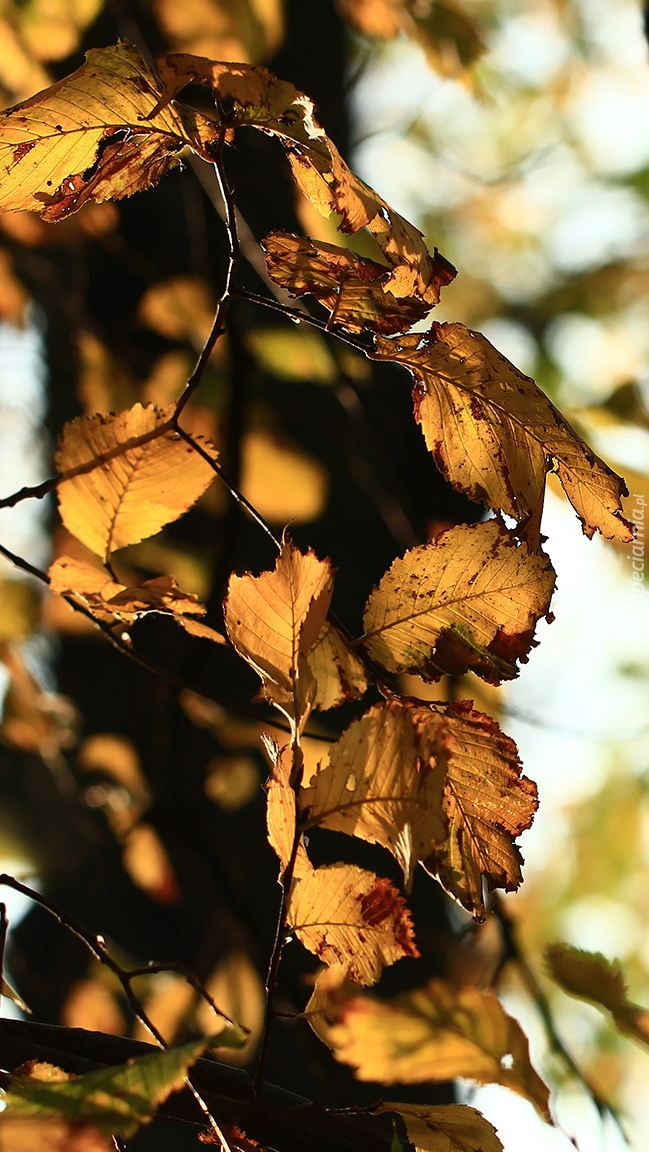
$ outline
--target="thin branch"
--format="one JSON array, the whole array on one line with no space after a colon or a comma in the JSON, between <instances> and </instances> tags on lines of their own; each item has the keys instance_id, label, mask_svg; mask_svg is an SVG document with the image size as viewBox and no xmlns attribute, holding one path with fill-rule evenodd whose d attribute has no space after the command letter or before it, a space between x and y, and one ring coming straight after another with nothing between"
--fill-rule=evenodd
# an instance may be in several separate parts
<instances>
[{"instance_id":1,"label":"thin branch","mask_svg":"<svg viewBox=\"0 0 649 1152\"><path fill-rule=\"evenodd\" d=\"M180 415L198 387L218 339L225 331L224 324L232 293L232 285L241 254L235 209L235 195L229 186L224 167L223 154L229 120L221 111L221 121L219 126L214 165L226 213L225 221L230 247L229 257L223 290L218 303L212 328L192 374L175 408L175 426Z\"/></svg>"},{"instance_id":2,"label":"thin branch","mask_svg":"<svg viewBox=\"0 0 649 1152\"><path fill-rule=\"evenodd\" d=\"M205 459L227 487L232 497L239 503L267 534L273 542L278 551L281 551L281 544L264 518L246 498L240 490L230 483L218 464L192 436L178 425L174 420L174 429L189 445Z\"/></svg>"},{"instance_id":3,"label":"thin branch","mask_svg":"<svg viewBox=\"0 0 649 1152\"><path fill-rule=\"evenodd\" d=\"M232 295L241 298L279 312L296 323L304 322L317 328L328 335L334 335L339 339L353 347L367 356L371 354L372 349L364 342L341 329L332 330L329 326L329 321L320 320L304 310L289 306L278 301L260 295L235 285L232 289Z\"/></svg>"},{"instance_id":4,"label":"thin branch","mask_svg":"<svg viewBox=\"0 0 649 1152\"><path fill-rule=\"evenodd\" d=\"M8 926L8 921L7 917L6 906L4 902L0 902L0 986L4 986L4 959Z\"/></svg>"}]
</instances>

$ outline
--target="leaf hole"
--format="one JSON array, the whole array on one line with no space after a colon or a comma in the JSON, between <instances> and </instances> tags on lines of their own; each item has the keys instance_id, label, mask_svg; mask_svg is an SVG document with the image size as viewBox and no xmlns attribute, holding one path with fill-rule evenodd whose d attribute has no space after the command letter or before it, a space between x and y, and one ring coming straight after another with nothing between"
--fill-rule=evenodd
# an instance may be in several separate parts
<instances>
[{"instance_id":1,"label":"leaf hole","mask_svg":"<svg viewBox=\"0 0 649 1152\"><path fill-rule=\"evenodd\" d=\"M505 1053L501 1058L500 1063L501 1067L505 1070L509 1070L513 1068L514 1064L514 1058L512 1053Z\"/></svg>"}]
</instances>

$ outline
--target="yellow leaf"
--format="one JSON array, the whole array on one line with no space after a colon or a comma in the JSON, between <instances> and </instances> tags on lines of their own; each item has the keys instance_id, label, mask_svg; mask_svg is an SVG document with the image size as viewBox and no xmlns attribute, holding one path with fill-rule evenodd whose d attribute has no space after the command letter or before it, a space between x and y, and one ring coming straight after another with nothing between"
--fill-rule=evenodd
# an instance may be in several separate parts
<instances>
[{"instance_id":1,"label":"yellow leaf","mask_svg":"<svg viewBox=\"0 0 649 1152\"><path fill-rule=\"evenodd\" d=\"M259 974L246 953L239 948L224 956L206 981L206 988L219 1010L238 1022L247 1032L246 1043L239 1049L222 1049L219 1053L220 1062L238 1066L250 1064L262 1035L265 1009L265 991ZM211 1008L202 997L199 1002L196 1015L199 1026L207 1036L214 1031L217 1020Z\"/></svg>"},{"instance_id":2,"label":"yellow leaf","mask_svg":"<svg viewBox=\"0 0 649 1152\"><path fill-rule=\"evenodd\" d=\"M339 229L347 235L367 226L380 246L389 266L383 288L399 298L419 297L431 307L438 302L441 288L455 276L455 269L442 258L429 254L422 233L397 213L379 196L350 171L332 142L314 118L314 106L311 100L288 83L278 80L265 68L243 64L223 64L188 55L172 54L157 62L166 91L155 111L174 101L188 84L196 82L208 85L219 101L232 100L234 104L231 122L233 126L249 124L277 137L286 149L294 177L301 190L324 216L336 212L343 218ZM209 146L217 136L217 128L208 129L207 113L201 104L203 118L192 141L193 147L211 161Z\"/></svg>"},{"instance_id":3,"label":"yellow leaf","mask_svg":"<svg viewBox=\"0 0 649 1152\"><path fill-rule=\"evenodd\" d=\"M36 1118L22 1117L4 1113L0 1118L0 1149L4 1152L114 1152L114 1141L105 1137L91 1124L75 1124L58 1117Z\"/></svg>"},{"instance_id":4,"label":"yellow leaf","mask_svg":"<svg viewBox=\"0 0 649 1152\"><path fill-rule=\"evenodd\" d=\"M555 944L546 949L545 956L549 974L567 993L590 1001L600 1008L606 1009L611 1013L614 1023L621 1032L649 1047L649 1011L629 1001L627 986L619 963L609 961L600 953L592 953L564 944Z\"/></svg>"},{"instance_id":5,"label":"yellow leaf","mask_svg":"<svg viewBox=\"0 0 649 1152\"><path fill-rule=\"evenodd\" d=\"M183 0L182 4L174 0L153 0L154 11L167 39L174 49L220 60L246 61L261 59L273 53L280 45L283 34L283 0Z\"/></svg>"},{"instance_id":6,"label":"yellow leaf","mask_svg":"<svg viewBox=\"0 0 649 1152\"><path fill-rule=\"evenodd\" d=\"M396 701L383 705L375 705L359 720L353 722L329 753L329 762L322 765L308 787L300 790L299 803L305 828L316 825L353 835L388 848L402 867L406 884L410 885L415 862L430 853L432 844L446 837L446 820L442 807L443 771L430 764L410 711Z\"/></svg>"},{"instance_id":7,"label":"yellow leaf","mask_svg":"<svg viewBox=\"0 0 649 1152\"><path fill-rule=\"evenodd\" d=\"M259 366L265 371L278 378L293 381L308 381L329 385L335 383L338 375L337 365L325 341L320 333L304 326L296 328L291 324L287 327L259 328L251 329L246 335L246 344Z\"/></svg>"},{"instance_id":8,"label":"yellow leaf","mask_svg":"<svg viewBox=\"0 0 649 1152\"><path fill-rule=\"evenodd\" d=\"M525 544L519 544L499 520L455 527L440 534L433 542L410 549L403 559L396 559L370 596L364 613L362 642L373 659L391 671L419 673L426 680L439 680L444 673L455 675L471 670L492 684L518 676L517 659L524 663L534 642L534 629L540 618L547 616L556 578L548 557L531 552Z\"/></svg>"},{"instance_id":9,"label":"yellow leaf","mask_svg":"<svg viewBox=\"0 0 649 1152\"><path fill-rule=\"evenodd\" d=\"M331 311L329 326L338 325L353 334L368 330L386 335L403 332L427 315L431 307L426 301L416 297L399 299L382 286L390 277L390 268L359 256L349 250L334 245L280 232L273 232L263 240L268 271L272 279L294 297L311 294ZM437 255L435 261L444 280L442 259ZM450 272L446 277L447 284L453 277Z\"/></svg>"},{"instance_id":10,"label":"yellow leaf","mask_svg":"<svg viewBox=\"0 0 649 1152\"><path fill-rule=\"evenodd\" d=\"M270 737L264 737L265 746L273 766L273 772L267 788L267 825L269 842L279 858L283 873L287 867L292 854L296 825L296 804L295 793L290 783L291 769L291 754L289 746L280 749ZM297 846L293 875L296 879L311 875L313 869L307 854L302 835Z\"/></svg>"},{"instance_id":11,"label":"yellow leaf","mask_svg":"<svg viewBox=\"0 0 649 1152\"><path fill-rule=\"evenodd\" d=\"M243 438L241 447L242 459L241 489L248 500L266 519L283 525L289 521L301 523L316 520L322 513L327 500L328 480L325 468L305 452L289 442L280 440L262 428L249 431Z\"/></svg>"},{"instance_id":12,"label":"yellow leaf","mask_svg":"<svg viewBox=\"0 0 649 1152\"><path fill-rule=\"evenodd\" d=\"M338 706L347 700L354 700L363 696L369 684L363 664L350 647L341 632L333 625L327 622L308 657L309 666L317 683L316 693L313 706L318 709L325 710Z\"/></svg>"},{"instance_id":13,"label":"yellow leaf","mask_svg":"<svg viewBox=\"0 0 649 1152\"><path fill-rule=\"evenodd\" d=\"M520 372L480 334L457 324L433 324L429 332L390 340L377 336L374 357L397 361L407 367L416 379L414 393L415 416L439 468L454 487L521 522L535 512L544 488L546 473L552 462L567 495L580 518L585 534L591 538L596 529L608 538L632 539L631 529L621 513L621 497L628 494L623 480L595 455L533 381Z\"/></svg>"},{"instance_id":14,"label":"yellow leaf","mask_svg":"<svg viewBox=\"0 0 649 1152\"><path fill-rule=\"evenodd\" d=\"M384 1102L376 1109L377 1113L391 1112L400 1115L405 1123L409 1142L420 1152L503 1152L503 1147L494 1128L479 1111L466 1105L419 1106L410 1104Z\"/></svg>"},{"instance_id":15,"label":"yellow leaf","mask_svg":"<svg viewBox=\"0 0 649 1152\"><path fill-rule=\"evenodd\" d=\"M521 773L521 765L514 742L502 732L492 718L473 710L468 701L458 701L439 710L415 709L414 721L431 740L435 737L440 766L444 769L443 807L448 824L447 836L432 847L431 854L421 862L462 905L480 919L484 917L483 878L491 891L499 887L511 892L521 884L522 857L513 840L531 825L538 803L536 785Z\"/></svg>"},{"instance_id":16,"label":"yellow leaf","mask_svg":"<svg viewBox=\"0 0 649 1152\"><path fill-rule=\"evenodd\" d=\"M68 994L61 1011L61 1023L70 1028L82 1028L90 1031L121 1035L126 1032L126 1025L116 994L103 982L95 977L76 982Z\"/></svg>"},{"instance_id":17,"label":"yellow leaf","mask_svg":"<svg viewBox=\"0 0 649 1152\"><path fill-rule=\"evenodd\" d=\"M263 693L298 726L303 726L310 709L316 686L306 658L317 640L327 614L332 591L333 579L330 561L320 561L312 551L302 555L289 541L285 539L274 570L261 573L259 577L232 575L224 608L228 635L239 654L253 666L263 681Z\"/></svg>"},{"instance_id":18,"label":"yellow leaf","mask_svg":"<svg viewBox=\"0 0 649 1152\"><path fill-rule=\"evenodd\" d=\"M57 467L63 478L58 488L61 517L66 527L97 555L107 557L115 550L152 535L187 511L214 479L214 472L208 462L167 426L173 411L172 406L163 409L138 404L120 415L81 417L64 426L56 457ZM200 445L215 459L217 451L205 440Z\"/></svg>"},{"instance_id":19,"label":"yellow leaf","mask_svg":"<svg viewBox=\"0 0 649 1152\"><path fill-rule=\"evenodd\" d=\"M37 60L46 61L63 59L73 53L78 45L83 31L95 20L103 5L103 0L29 0L21 9L21 32L33 55Z\"/></svg>"},{"instance_id":20,"label":"yellow leaf","mask_svg":"<svg viewBox=\"0 0 649 1152\"><path fill-rule=\"evenodd\" d=\"M168 168L178 163L176 153L189 141L179 114L170 106L147 119L159 98L155 79L136 49L123 40L115 46L88 51L86 63L62 81L0 115L0 209L35 209L45 220L57 220L76 210L89 199L100 201L131 195L156 183Z\"/></svg>"},{"instance_id":21,"label":"yellow leaf","mask_svg":"<svg viewBox=\"0 0 649 1152\"><path fill-rule=\"evenodd\" d=\"M342 965L349 978L363 984L373 984L379 979L383 966L391 964L406 956L418 957L410 915L401 896L386 879L352 865L335 864L313 870L311 874L295 881L290 894L288 908L289 925L303 945L329 965Z\"/></svg>"},{"instance_id":22,"label":"yellow leaf","mask_svg":"<svg viewBox=\"0 0 649 1152\"><path fill-rule=\"evenodd\" d=\"M135 885L143 890L154 902L165 905L174 905L180 901L181 895L171 863L163 844L154 828L149 824L143 823L135 826L125 836L122 861L125 870Z\"/></svg>"},{"instance_id":23,"label":"yellow leaf","mask_svg":"<svg viewBox=\"0 0 649 1152\"><path fill-rule=\"evenodd\" d=\"M472 1079L480 1083L497 1083L509 1088L532 1101L541 1115L548 1120L548 1090L530 1063L527 1039L518 1023L506 1014L496 995L434 979L426 987L404 994L389 1002L383 1002L364 995L351 1001L343 1008L339 1021L328 1034L337 1059L354 1067L357 1078L386 1084L438 1082L460 1077Z\"/></svg>"},{"instance_id":24,"label":"yellow leaf","mask_svg":"<svg viewBox=\"0 0 649 1152\"><path fill-rule=\"evenodd\" d=\"M212 328L216 304L212 288L203 278L189 275L176 278L150 286L142 297L138 309L139 318L150 328L171 340L187 340L199 349L203 346Z\"/></svg>"},{"instance_id":25,"label":"yellow leaf","mask_svg":"<svg viewBox=\"0 0 649 1152\"><path fill-rule=\"evenodd\" d=\"M239 755L217 757L210 761L206 768L205 794L227 812L234 812L245 806L260 793L260 776L256 761L249 756Z\"/></svg>"}]
</instances>

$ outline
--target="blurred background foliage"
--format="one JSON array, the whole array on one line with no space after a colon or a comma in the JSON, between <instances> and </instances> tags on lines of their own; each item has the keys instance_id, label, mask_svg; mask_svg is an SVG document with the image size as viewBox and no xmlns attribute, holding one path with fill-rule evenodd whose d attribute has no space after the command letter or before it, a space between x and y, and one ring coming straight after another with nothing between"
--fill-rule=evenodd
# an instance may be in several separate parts
<instances>
[{"instance_id":1,"label":"blurred background foliage","mask_svg":"<svg viewBox=\"0 0 649 1152\"><path fill-rule=\"evenodd\" d=\"M479 329L547 391L630 485L629 512L649 504L649 72L640 5L632 0L109 0L4 0L0 6L0 92L7 107L78 67L86 50L126 36L152 57L169 50L264 64L314 98L325 127L351 164L460 269L434 315ZM252 1028L251 1060L262 1019L262 980L274 929L277 865L265 839L263 784L268 769L258 745L267 712L251 703L256 679L226 650L192 640L163 621L143 621L132 630L136 649L187 685L180 691L109 649L87 621L5 565L1 573L0 650L4 699L0 753L0 851L8 868L31 877L129 960L180 959L193 967L223 1009ZM472 696L519 741L526 770L539 783L542 808L522 847L529 863L522 893L506 903L567 1042L600 1092L627 1111L633 1132L646 1126L647 1057L615 1033L601 1014L553 989L543 976L543 948L558 938L623 959L633 998L649 1004L648 612L632 602L628 550L582 540L574 517L550 490L546 529L559 580L555 623L508 696L474 683L443 683L447 696ZM177 398L209 329L228 253L213 171L190 159L151 192L117 204L89 205L57 226L23 212L0 216L0 475L3 495L50 475L54 439L65 419ZM185 414L188 428L217 442L227 474L273 525L332 559L338 571L334 609L356 631L365 597L395 555L443 527L483 515L443 483L412 420L409 378L391 365L370 365L341 342L237 300L202 385ZM503 936L495 920L475 929L428 878L418 877L412 900L423 959L388 972L382 990L391 993L437 972L486 986L498 975L510 1009L520 1014L546 1073L560 1086L559 1117L594 1147L618 1147L615 1130L597 1127L584 1089L564 1076L512 965L501 971ZM259 570L274 560L258 531L215 485L180 522L118 556L118 575L130 584L167 572L207 602L215 627L230 570ZM43 912L31 910L12 933L9 969L23 996L41 1020L137 1035L115 984ZM277 227L336 242L335 221L318 218L294 190L278 147L257 133L241 130L226 159L243 220L244 284L264 293L258 240ZM331 1104L380 1096L332 1065L306 1028L277 1029L269 1078ZM0 513L0 542L36 564L80 552L47 502ZM211 1028L191 989L172 974L141 979L146 1009L170 1041ZM570 1146L489 1088L475 1098L515 1148L523 1131L531 1149ZM288 950L280 1008L298 1010L308 998L309 959L295 945ZM349 706L320 716L310 730L331 739L356 714ZM335 833L321 833L310 846L320 860L338 859L343 849ZM359 859L398 880L381 851L358 845ZM315 763L326 745L307 739L307 755ZM424 696L426 687L408 677L403 689ZM370 237L352 239L372 256Z\"/></svg>"}]
</instances>

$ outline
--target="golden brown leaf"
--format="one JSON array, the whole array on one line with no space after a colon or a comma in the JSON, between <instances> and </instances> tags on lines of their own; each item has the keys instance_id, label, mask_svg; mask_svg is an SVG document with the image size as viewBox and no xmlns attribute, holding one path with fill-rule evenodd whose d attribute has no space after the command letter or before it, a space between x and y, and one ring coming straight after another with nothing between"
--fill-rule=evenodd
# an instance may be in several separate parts
<instances>
[{"instance_id":1,"label":"golden brown leaf","mask_svg":"<svg viewBox=\"0 0 649 1152\"><path fill-rule=\"evenodd\" d=\"M97 555L107 557L115 550L152 535L187 511L214 479L214 471L206 460L167 426L174 408L158 409L152 405L137 405L120 415L81 417L65 425L56 456L57 467L63 478L58 487L61 517L66 527ZM216 450L204 440L201 445L210 456L216 459Z\"/></svg>"},{"instance_id":2,"label":"golden brown leaf","mask_svg":"<svg viewBox=\"0 0 649 1152\"><path fill-rule=\"evenodd\" d=\"M621 496L628 494L623 480L595 455L533 381L521 373L480 334L457 324L433 324L428 333L388 340L377 336L375 357L397 361L409 369L417 382L414 389L415 416L439 468L454 487L522 522L535 511L543 490L547 471L553 466L589 537L598 529L607 538L633 539L630 526L621 513Z\"/></svg>"},{"instance_id":3,"label":"golden brown leaf","mask_svg":"<svg viewBox=\"0 0 649 1152\"><path fill-rule=\"evenodd\" d=\"M342 965L350 979L366 985L376 983L384 967L406 956L418 957L410 915L401 896L386 879L352 865L335 864L313 870L311 874L295 881L290 894L288 906L289 925L303 945L327 965Z\"/></svg>"},{"instance_id":4,"label":"golden brown leaf","mask_svg":"<svg viewBox=\"0 0 649 1152\"><path fill-rule=\"evenodd\" d=\"M473 710L468 701L458 701L438 710L414 708L413 719L423 738L435 743L440 765L444 772L442 805L449 826L445 838L431 846L432 851L421 862L462 905L480 919L484 917L483 878L490 889L516 890L522 881L522 855L513 840L531 825L538 803L536 785L521 773L521 765L514 742L502 732L492 718Z\"/></svg>"},{"instance_id":5,"label":"golden brown leaf","mask_svg":"<svg viewBox=\"0 0 649 1152\"><path fill-rule=\"evenodd\" d=\"M237 949L224 956L206 981L206 988L220 1011L238 1022L248 1033L245 1044L239 1049L222 1049L219 1053L219 1061L238 1066L249 1064L253 1058L263 1031L265 1004L265 993L262 981L256 968L244 951ZM199 1026L205 1035L212 1033L220 1021L206 1001L200 998L196 1015Z\"/></svg>"},{"instance_id":6,"label":"golden brown leaf","mask_svg":"<svg viewBox=\"0 0 649 1152\"><path fill-rule=\"evenodd\" d=\"M330 751L329 756L299 795L302 826L318 825L380 844L391 852L402 868L408 885L417 860L465 907L479 918L484 917L483 878L490 888L516 889L520 885L522 857L513 840L531 824L538 803L535 785L523 776L515 745L491 718L473 710L467 701L426 707L422 703L401 700L373 706L360 720L354 721Z\"/></svg>"},{"instance_id":7,"label":"golden brown leaf","mask_svg":"<svg viewBox=\"0 0 649 1152\"><path fill-rule=\"evenodd\" d=\"M540 618L547 615L556 578L548 557L530 552L526 545L518 542L497 519L481 523L458 526L440 534L434 541L411 549L402 559L396 559L369 597L365 611L363 643L372 658L391 671L419 673L426 680L439 680L444 673L458 675L470 670L493 684L518 676L517 661L525 662L534 641L534 629Z\"/></svg>"},{"instance_id":8,"label":"golden brown leaf","mask_svg":"<svg viewBox=\"0 0 649 1152\"><path fill-rule=\"evenodd\" d=\"M367 841L380 844L392 853L402 867L406 884L410 884L415 862L430 853L432 844L443 841L447 833L446 819L442 806L443 771L431 763L430 749L420 738L419 728L413 723L413 712L396 700L387 704L374 706L359 720L353 722L329 753L329 762L323 764L307 788L300 789L299 802L305 826L317 825L359 837ZM432 723L440 721L431 715Z\"/></svg>"},{"instance_id":9,"label":"golden brown leaf","mask_svg":"<svg viewBox=\"0 0 649 1152\"><path fill-rule=\"evenodd\" d=\"M123 1035L126 1030L126 1024L116 994L101 980L95 977L81 980L75 983L68 994L61 1010L61 1023L68 1028L82 1028L90 1031L103 1032L109 1034Z\"/></svg>"},{"instance_id":10,"label":"golden brown leaf","mask_svg":"<svg viewBox=\"0 0 649 1152\"><path fill-rule=\"evenodd\" d=\"M311 294L330 310L329 326L341 326L346 332L359 333L368 330L386 335L403 332L429 313L430 305L420 298L398 298L382 286L390 277L390 268L359 256L345 248L281 232L273 232L263 240L268 271L272 279L294 297ZM436 257L441 272L443 258Z\"/></svg>"},{"instance_id":11,"label":"golden brown leaf","mask_svg":"<svg viewBox=\"0 0 649 1152\"><path fill-rule=\"evenodd\" d=\"M464 1077L483 1083L497 1083L509 1088L532 1101L541 1115L548 1120L548 1090L530 1063L528 1042L519 1024L506 1013L495 995L433 979L426 987L404 994L389 1002L383 1002L365 995L349 1002L343 1009L339 1020L329 1032L329 1040L339 1061L354 1066L356 1078L385 1084L404 1083L422 1083Z\"/></svg>"},{"instance_id":12,"label":"golden brown leaf","mask_svg":"<svg viewBox=\"0 0 649 1152\"><path fill-rule=\"evenodd\" d=\"M369 684L363 664L350 647L339 629L327 621L308 657L309 665L317 683L316 693L313 707L322 710L337 707L345 701L357 699L363 696Z\"/></svg>"},{"instance_id":13,"label":"golden brown leaf","mask_svg":"<svg viewBox=\"0 0 649 1152\"><path fill-rule=\"evenodd\" d=\"M306 658L319 637L328 609L334 580L329 560L320 561L312 551L302 555L289 541L285 539L274 570L261 573L259 577L232 575L224 608L228 635L239 654L252 665L262 679L264 695L274 703L299 727L303 725L309 713L315 690L315 682Z\"/></svg>"},{"instance_id":14,"label":"golden brown leaf","mask_svg":"<svg viewBox=\"0 0 649 1152\"><path fill-rule=\"evenodd\" d=\"M30 299L30 295L14 271L14 262L10 254L4 249L0 249L0 318L18 327L23 327L25 322L25 311Z\"/></svg>"},{"instance_id":15,"label":"golden brown leaf","mask_svg":"<svg viewBox=\"0 0 649 1152\"><path fill-rule=\"evenodd\" d=\"M556 944L546 948L545 957L549 975L569 994L589 1001L610 1012L616 1026L621 1032L649 1047L649 1011L629 1000L627 987L621 967L617 961L611 962L600 953L592 953L564 944Z\"/></svg>"},{"instance_id":16,"label":"golden brown leaf","mask_svg":"<svg viewBox=\"0 0 649 1152\"><path fill-rule=\"evenodd\" d=\"M198 349L202 348L212 328L216 304L211 286L201 277L186 275L152 285L141 298L138 309L139 318L150 328L171 340L187 340Z\"/></svg>"},{"instance_id":17,"label":"golden brown leaf","mask_svg":"<svg viewBox=\"0 0 649 1152\"><path fill-rule=\"evenodd\" d=\"M304 194L324 216L336 212L343 218L339 228L347 235L367 226L381 247L391 272L382 287L400 299L418 297L431 307L438 302L441 288L453 279L456 270L442 258L429 254L422 233L397 213L368 186L351 172L314 117L314 106L311 100L288 83L278 80L267 69L240 64L223 64L184 54L170 54L157 62L166 91L155 111L175 99L190 82L206 83L219 100L232 100L234 104L231 122L234 126L248 124L277 137L286 149L295 180ZM217 135L216 129L207 132L208 122L203 118L192 141L193 147L208 159L213 159L210 148Z\"/></svg>"},{"instance_id":18,"label":"golden brown leaf","mask_svg":"<svg viewBox=\"0 0 649 1152\"><path fill-rule=\"evenodd\" d=\"M154 902L165 905L174 905L180 901L181 895L172 866L164 846L158 834L150 824L144 823L137 825L128 831L124 839L122 861L125 870L135 885L144 891Z\"/></svg>"},{"instance_id":19,"label":"golden brown leaf","mask_svg":"<svg viewBox=\"0 0 649 1152\"><path fill-rule=\"evenodd\" d=\"M171 166L177 164L176 153L189 141L180 117L172 106L150 116L159 95L154 77L135 48L123 40L115 46L90 50L84 65L62 81L0 115L0 209L35 209L47 220L57 220L77 210L88 199L100 201L131 195L156 183Z\"/></svg>"},{"instance_id":20,"label":"golden brown leaf","mask_svg":"<svg viewBox=\"0 0 649 1152\"><path fill-rule=\"evenodd\" d=\"M418 1152L503 1152L503 1147L494 1128L477 1109L464 1105L423 1106L410 1104L384 1102L376 1109L377 1113L391 1112L400 1115L405 1123L408 1139Z\"/></svg>"},{"instance_id":21,"label":"golden brown leaf","mask_svg":"<svg viewBox=\"0 0 649 1152\"><path fill-rule=\"evenodd\" d=\"M296 824L296 802L294 790L290 783L291 769L291 754L289 746L280 749L271 738L265 736L264 741L267 752L273 765L273 773L268 784L267 817L268 840L280 860L283 874L292 856ZM296 851L293 873L294 878L310 876L313 870L304 845L304 837L300 836Z\"/></svg>"},{"instance_id":22,"label":"golden brown leaf","mask_svg":"<svg viewBox=\"0 0 649 1152\"><path fill-rule=\"evenodd\" d=\"M182 4L174 0L153 0L154 11L168 41L175 50L219 60L256 61L274 53L281 43L283 32L283 0L240 0L183 0Z\"/></svg>"}]
</instances>

